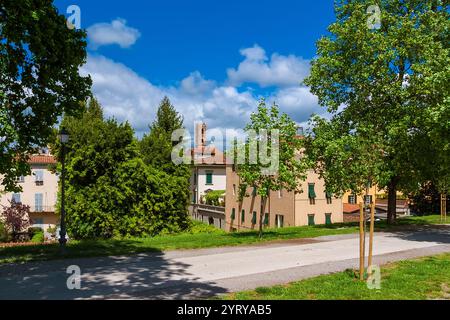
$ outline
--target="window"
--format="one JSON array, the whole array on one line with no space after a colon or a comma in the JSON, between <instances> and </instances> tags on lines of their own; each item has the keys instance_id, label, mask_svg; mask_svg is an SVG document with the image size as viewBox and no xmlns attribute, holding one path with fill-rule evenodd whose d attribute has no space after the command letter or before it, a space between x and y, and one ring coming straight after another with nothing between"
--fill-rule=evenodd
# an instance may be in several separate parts
<instances>
[{"instance_id":1,"label":"window","mask_svg":"<svg viewBox=\"0 0 450 320\"><path fill-rule=\"evenodd\" d=\"M241 222L244 223L245 221L245 210L242 210L241 215Z\"/></svg>"},{"instance_id":2,"label":"window","mask_svg":"<svg viewBox=\"0 0 450 320\"><path fill-rule=\"evenodd\" d=\"M33 218L32 221L33 226L38 227L42 227L44 224L44 219L42 218Z\"/></svg>"},{"instance_id":3,"label":"window","mask_svg":"<svg viewBox=\"0 0 450 320\"><path fill-rule=\"evenodd\" d=\"M257 193L257 188L255 187L253 187L252 196L255 197L256 197Z\"/></svg>"},{"instance_id":4,"label":"window","mask_svg":"<svg viewBox=\"0 0 450 320\"><path fill-rule=\"evenodd\" d=\"M364 198L365 200L365 204L367 205L371 205L372 203L373 197L372 195L368 195L367 197L367 194Z\"/></svg>"},{"instance_id":5,"label":"window","mask_svg":"<svg viewBox=\"0 0 450 320\"><path fill-rule=\"evenodd\" d=\"M236 217L236 210L234 207L232 210L231 216L231 220L234 221Z\"/></svg>"},{"instance_id":6,"label":"window","mask_svg":"<svg viewBox=\"0 0 450 320\"><path fill-rule=\"evenodd\" d=\"M43 194L41 193L36 193L35 196L35 212L43 212Z\"/></svg>"},{"instance_id":7,"label":"window","mask_svg":"<svg viewBox=\"0 0 450 320\"><path fill-rule=\"evenodd\" d=\"M325 224L327 225L331 225L332 223L332 215L331 213L327 213L325 214L326 222Z\"/></svg>"},{"instance_id":8,"label":"window","mask_svg":"<svg viewBox=\"0 0 450 320\"><path fill-rule=\"evenodd\" d=\"M14 193L12 196L12 202L17 203L15 204L20 204L21 202L21 195L17 193Z\"/></svg>"},{"instance_id":9,"label":"window","mask_svg":"<svg viewBox=\"0 0 450 320\"><path fill-rule=\"evenodd\" d=\"M41 186L44 184L44 171L42 170L39 170L35 171L35 179L36 185Z\"/></svg>"},{"instance_id":10,"label":"window","mask_svg":"<svg viewBox=\"0 0 450 320\"><path fill-rule=\"evenodd\" d=\"M283 228L284 226L284 216L282 215L276 215L275 219L276 221L276 227L279 228Z\"/></svg>"},{"instance_id":11,"label":"window","mask_svg":"<svg viewBox=\"0 0 450 320\"><path fill-rule=\"evenodd\" d=\"M278 192L278 198L282 198L283 196L283 192L281 188Z\"/></svg>"},{"instance_id":12,"label":"window","mask_svg":"<svg viewBox=\"0 0 450 320\"><path fill-rule=\"evenodd\" d=\"M236 194L236 186L237 185L233 184L233 196L237 195Z\"/></svg>"},{"instance_id":13,"label":"window","mask_svg":"<svg viewBox=\"0 0 450 320\"><path fill-rule=\"evenodd\" d=\"M21 177L17 177L16 180L17 183L24 183L25 181L25 177L23 176L19 176Z\"/></svg>"},{"instance_id":14,"label":"window","mask_svg":"<svg viewBox=\"0 0 450 320\"><path fill-rule=\"evenodd\" d=\"M255 225L257 222L257 213L255 212L253 212L252 220L252 224Z\"/></svg>"},{"instance_id":15,"label":"window","mask_svg":"<svg viewBox=\"0 0 450 320\"><path fill-rule=\"evenodd\" d=\"M328 192L326 194L327 204L332 204L332 200L333 196L332 193Z\"/></svg>"},{"instance_id":16,"label":"window","mask_svg":"<svg viewBox=\"0 0 450 320\"><path fill-rule=\"evenodd\" d=\"M310 183L308 186L308 196L310 200L310 204L313 205L315 204L315 200L317 196L316 197L315 189L315 185L314 183Z\"/></svg>"},{"instance_id":17,"label":"window","mask_svg":"<svg viewBox=\"0 0 450 320\"><path fill-rule=\"evenodd\" d=\"M310 214L309 216L308 214L308 225L310 226L314 226L315 224L315 216L314 214Z\"/></svg>"},{"instance_id":18,"label":"window","mask_svg":"<svg viewBox=\"0 0 450 320\"><path fill-rule=\"evenodd\" d=\"M206 171L206 184L208 185L212 185L213 183L213 173L212 171L208 171L207 173Z\"/></svg>"},{"instance_id":19,"label":"window","mask_svg":"<svg viewBox=\"0 0 450 320\"><path fill-rule=\"evenodd\" d=\"M270 221L269 214L270 213L265 213L264 224L265 226L269 226Z\"/></svg>"},{"instance_id":20,"label":"window","mask_svg":"<svg viewBox=\"0 0 450 320\"><path fill-rule=\"evenodd\" d=\"M213 226L214 224L214 218L213 217L209 217L208 220L209 225Z\"/></svg>"},{"instance_id":21,"label":"window","mask_svg":"<svg viewBox=\"0 0 450 320\"><path fill-rule=\"evenodd\" d=\"M349 196L348 199L348 203L351 204L356 204L356 196L357 195L353 194Z\"/></svg>"}]
</instances>

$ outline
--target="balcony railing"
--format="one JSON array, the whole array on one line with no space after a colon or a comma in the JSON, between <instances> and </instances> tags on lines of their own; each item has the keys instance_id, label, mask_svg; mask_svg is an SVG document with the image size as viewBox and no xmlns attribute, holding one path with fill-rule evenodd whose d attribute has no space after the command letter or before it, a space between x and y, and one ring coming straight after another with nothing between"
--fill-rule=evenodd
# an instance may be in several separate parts
<instances>
[{"instance_id":1,"label":"balcony railing","mask_svg":"<svg viewBox=\"0 0 450 320\"><path fill-rule=\"evenodd\" d=\"M30 208L30 212L33 213L54 213L55 211L55 206L31 206Z\"/></svg>"}]
</instances>

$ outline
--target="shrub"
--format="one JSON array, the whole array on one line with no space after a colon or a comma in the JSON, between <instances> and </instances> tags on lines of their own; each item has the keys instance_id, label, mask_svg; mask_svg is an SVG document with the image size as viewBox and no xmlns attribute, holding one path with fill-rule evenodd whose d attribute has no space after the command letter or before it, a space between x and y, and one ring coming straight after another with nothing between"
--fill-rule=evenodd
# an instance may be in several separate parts
<instances>
[{"instance_id":1,"label":"shrub","mask_svg":"<svg viewBox=\"0 0 450 320\"><path fill-rule=\"evenodd\" d=\"M44 232L42 228L36 227L32 227L28 229L28 233L30 238L33 238L35 234L39 233L43 233Z\"/></svg>"},{"instance_id":2,"label":"shrub","mask_svg":"<svg viewBox=\"0 0 450 320\"><path fill-rule=\"evenodd\" d=\"M2 213L4 220L4 224L7 230L13 237L13 241L18 241L24 237L24 233L30 225L30 220L29 216L30 212L30 207L22 204L11 201L9 207L5 207Z\"/></svg>"},{"instance_id":3,"label":"shrub","mask_svg":"<svg viewBox=\"0 0 450 320\"><path fill-rule=\"evenodd\" d=\"M9 242L11 240L10 237L10 236L3 222L1 220L0 222L0 243Z\"/></svg>"},{"instance_id":4,"label":"shrub","mask_svg":"<svg viewBox=\"0 0 450 320\"><path fill-rule=\"evenodd\" d=\"M53 227L48 227L46 231L49 234L53 236L56 236L57 231L57 227L55 226Z\"/></svg>"},{"instance_id":5,"label":"shrub","mask_svg":"<svg viewBox=\"0 0 450 320\"><path fill-rule=\"evenodd\" d=\"M211 191L207 193L205 197L206 203L208 205L216 206L220 206L225 203L224 202L223 200L225 195L225 191L223 190L219 190L215 191Z\"/></svg>"},{"instance_id":6,"label":"shrub","mask_svg":"<svg viewBox=\"0 0 450 320\"><path fill-rule=\"evenodd\" d=\"M38 231L40 232L36 232L31 239L31 242L36 243L43 243L44 241L44 232L42 231Z\"/></svg>"},{"instance_id":7,"label":"shrub","mask_svg":"<svg viewBox=\"0 0 450 320\"><path fill-rule=\"evenodd\" d=\"M211 234L218 234L225 233L224 231L219 229L214 226L212 226L195 220L191 222L191 225L189 231L190 234L200 234L204 233Z\"/></svg>"},{"instance_id":8,"label":"shrub","mask_svg":"<svg viewBox=\"0 0 450 320\"><path fill-rule=\"evenodd\" d=\"M85 239L154 236L164 233L174 233L187 230L189 226L188 214L186 201L190 189L185 185L188 180L183 177L174 177L145 164L141 159L133 159L122 164L110 175L102 176L94 185L76 190L69 186L67 192L67 224L69 234L76 239Z\"/></svg>"}]
</instances>

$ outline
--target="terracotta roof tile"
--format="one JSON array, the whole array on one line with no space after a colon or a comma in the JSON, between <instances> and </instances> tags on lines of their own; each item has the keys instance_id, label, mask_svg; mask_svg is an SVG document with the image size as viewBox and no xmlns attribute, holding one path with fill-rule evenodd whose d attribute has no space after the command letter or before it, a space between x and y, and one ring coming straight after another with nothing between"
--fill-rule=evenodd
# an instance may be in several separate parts
<instances>
[{"instance_id":1,"label":"terracotta roof tile","mask_svg":"<svg viewBox=\"0 0 450 320\"><path fill-rule=\"evenodd\" d=\"M56 164L57 162L55 158L53 156L49 155L32 155L28 161L29 164Z\"/></svg>"},{"instance_id":2,"label":"terracotta roof tile","mask_svg":"<svg viewBox=\"0 0 450 320\"><path fill-rule=\"evenodd\" d=\"M344 203L343 206L343 212L346 213L352 213L359 212L360 208L359 205L355 204L350 204Z\"/></svg>"}]
</instances>

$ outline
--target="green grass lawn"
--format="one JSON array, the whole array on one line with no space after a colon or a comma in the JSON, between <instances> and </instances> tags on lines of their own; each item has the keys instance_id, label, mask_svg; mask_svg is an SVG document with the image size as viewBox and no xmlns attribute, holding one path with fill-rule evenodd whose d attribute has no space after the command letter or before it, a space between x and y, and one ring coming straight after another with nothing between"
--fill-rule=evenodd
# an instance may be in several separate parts
<instances>
[{"instance_id":1,"label":"green grass lawn","mask_svg":"<svg viewBox=\"0 0 450 320\"><path fill-rule=\"evenodd\" d=\"M150 238L139 238L108 240L76 241L71 241L67 246L66 255L61 255L58 244L17 247L0 248L0 263L11 263L85 257L120 255L128 255L146 252L151 252L180 249L190 249L245 245L281 240L287 240L305 238L312 238L329 235L349 234L358 232L358 223L338 224L327 226L312 226L265 230L264 237L260 240L256 231L235 233L227 233L199 223L194 223L191 232L175 235L167 235ZM432 217L402 219L397 226L417 224L433 224L439 220L439 216L430 216ZM383 221L377 224L377 230L384 230L388 229Z\"/></svg>"},{"instance_id":2,"label":"green grass lawn","mask_svg":"<svg viewBox=\"0 0 450 320\"><path fill-rule=\"evenodd\" d=\"M404 261L387 265L381 268L381 290L369 290L365 282L358 281L353 270L329 275L321 276L289 284L284 286L277 286L269 288L259 288L255 290L231 294L222 298L228 300L414 300L437 299L450 299L450 254L441 255L414 260Z\"/></svg>"}]
</instances>

